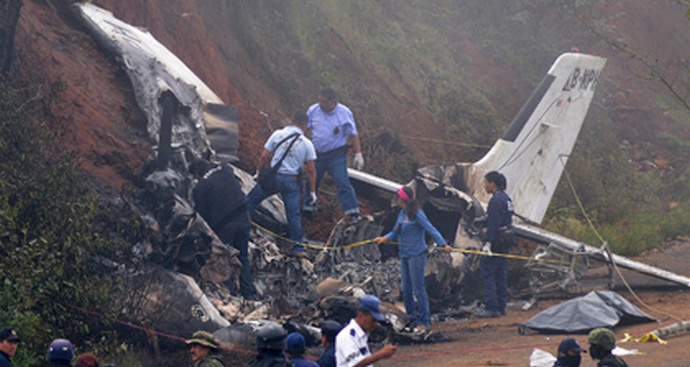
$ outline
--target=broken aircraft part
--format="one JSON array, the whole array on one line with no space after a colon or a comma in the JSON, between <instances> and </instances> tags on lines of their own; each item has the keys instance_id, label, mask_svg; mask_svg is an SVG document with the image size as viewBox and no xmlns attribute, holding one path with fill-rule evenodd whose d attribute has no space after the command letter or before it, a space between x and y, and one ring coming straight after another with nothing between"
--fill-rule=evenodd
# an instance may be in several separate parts
<instances>
[{"instance_id":1,"label":"broken aircraft part","mask_svg":"<svg viewBox=\"0 0 690 367\"><path fill-rule=\"evenodd\" d=\"M149 267L131 274L125 275L126 284L131 293L124 302L122 311L124 319L130 320L140 325L155 326L156 330L167 334L184 336L191 335L198 330L214 331L230 324L222 317L216 308L201 290L195 280L191 277L158 267Z\"/></svg>"},{"instance_id":2,"label":"broken aircraft part","mask_svg":"<svg viewBox=\"0 0 690 367\"><path fill-rule=\"evenodd\" d=\"M541 243L553 243L567 249L574 251L581 248L594 259L604 262L611 262L611 261L622 268L633 270L643 274L663 280L686 287L690 287L690 278L682 275L677 274L652 266L645 264L614 254L613 253L610 257L599 249L531 225L525 224L515 224L516 235Z\"/></svg>"},{"instance_id":3,"label":"broken aircraft part","mask_svg":"<svg viewBox=\"0 0 690 367\"><path fill-rule=\"evenodd\" d=\"M690 321L680 321L671 325L653 330L651 333L655 335L659 338L665 338L677 336L687 334L690 330Z\"/></svg>"},{"instance_id":4,"label":"broken aircraft part","mask_svg":"<svg viewBox=\"0 0 690 367\"><path fill-rule=\"evenodd\" d=\"M601 289L605 287L613 289L613 274L610 267L606 275L600 276L588 274L592 261L589 254L585 251L583 246L574 251L552 243L547 246L539 244L525 266L529 271L529 284L532 294L543 296L550 292L580 294L588 290Z\"/></svg>"},{"instance_id":5,"label":"broken aircraft part","mask_svg":"<svg viewBox=\"0 0 690 367\"><path fill-rule=\"evenodd\" d=\"M167 91L171 92L181 107L173 118L171 146L176 149L182 148L189 149L196 157L208 157L210 152L214 151L219 159L232 162L237 161L237 124L236 116L231 106L224 105L221 99L178 58L149 33L115 18L112 13L89 3L75 3L71 5L82 21L102 46L114 55L117 60L121 60L133 86L137 102L148 118L148 133L151 140L158 144L162 114L160 100L162 94Z\"/></svg>"}]
</instances>

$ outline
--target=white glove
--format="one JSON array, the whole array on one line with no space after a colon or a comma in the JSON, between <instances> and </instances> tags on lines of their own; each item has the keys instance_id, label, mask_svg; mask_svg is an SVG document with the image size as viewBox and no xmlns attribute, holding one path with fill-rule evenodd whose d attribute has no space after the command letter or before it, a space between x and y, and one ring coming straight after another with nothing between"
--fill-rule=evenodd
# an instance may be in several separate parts
<instances>
[{"instance_id":1,"label":"white glove","mask_svg":"<svg viewBox=\"0 0 690 367\"><path fill-rule=\"evenodd\" d=\"M259 173L258 169L256 172L255 170L255 174L252 177L253 180L256 181L258 180Z\"/></svg>"},{"instance_id":2,"label":"white glove","mask_svg":"<svg viewBox=\"0 0 690 367\"><path fill-rule=\"evenodd\" d=\"M361 152L357 153L356 153L354 157L354 168L358 170L362 170L364 166L364 161L363 156Z\"/></svg>"},{"instance_id":3,"label":"white glove","mask_svg":"<svg viewBox=\"0 0 690 367\"><path fill-rule=\"evenodd\" d=\"M317 201L317 196L315 192L310 192L310 201L307 203L310 205L316 205Z\"/></svg>"},{"instance_id":4,"label":"white glove","mask_svg":"<svg viewBox=\"0 0 690 367\"><path fill-rule=\"evenodd\" d=\"M485 252L489 254L492 254L491 248L491 244L492 243L488 242L484 244L482 248L482 252Z\"/></svg>"}]
</instances>

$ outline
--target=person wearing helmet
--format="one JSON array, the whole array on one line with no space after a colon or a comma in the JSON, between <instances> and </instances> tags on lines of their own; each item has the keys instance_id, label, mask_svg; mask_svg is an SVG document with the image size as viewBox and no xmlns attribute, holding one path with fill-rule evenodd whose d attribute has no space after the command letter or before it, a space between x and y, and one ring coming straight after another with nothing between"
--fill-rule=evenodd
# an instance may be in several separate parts
<instances>
[{"instance_id":1,"label":"person wearing helmet","mask_svg":"<svg viewBox=\"0 0 690 367\"><path fill-rule=\"evenodd\" d=\"M51 367L72 367L71 362L74 357L74 349L72 344L69 340L65 339L55 339L50 343L47 355L47 359Z\"/></svg>"},{"instance_id":2,"label":"person wearing helmet","mask_svg":"<svg viewBox=\"0 0 690 367\"><path fill-rule=\"evenodd\" d=\"M318 367L318 365L314 362L305 358L304 355L306 348L306 342L304 337L300 333L294 332L287 336L286 344L286 348L287 352L290 356L292 363L293 367Z\"/></svg>"},{"instance_id":3,"label":"person wearing helmet","mask_svg":"<svg viewBox=\"0 0 690 367\"><path fill-rule=\"evenodd\" d=\"M581 362L581 353L586 352L575 339L571 338L563 339L558 348L557 359L554 363L553 367L579 367Z\"/></svg>"},{"instance_id":4,"label":"person wearing helmet","mask_svg":"<svg viewBox=\"0 0 690 367\"><path fill-rule=\"evenodd\" d=\"M336 338L336 357L337 367L358 367L371 366L378 361L392 357L395 353L397 349L397 345L393 344L387 344L379 351L372 353L368 345L368 336L374 329L378 323L386 320L379 310L380 300L376 297L372 295L365 295L360 298L359 310L355 318L339 332Z\"/></svg>"},{"instance_id":5,"label":"person wearing helmet","mask_svg":"<svg viewBox=\"0 0 690 367\"><path fill-rule=\"evenodd\" d=\"M256 338L256 345L258 353L256 357L247 367L291 367L292 365L283 352L286 348L286 332L284 328L276 323L272 322L268 322L259 329Z\"/></svg>"},{"instance_id":6,"label":"person wearing helmet","mask_svg":"<svg viewBox=\"0 0 690 367\"><path fill-rule=\"evenodd\" d=\"M190 351L192 360L194 367L224 367L224 364L218 352L219 346L218 342L209 332L203 331L196 331L192 336L192 338L186 341Z\"/></svg>"},{"instance_id":7,"label":"person wearing helmet","mask_svg":"<svg viewBox=\"0 0 690 367\"><path fill-rule=\"evenodd\" d=\"M342 328L342 326L339 322L332 320L326 320L321 327L321 341L325 348L325 349L317 361L318 367L336 367L335 346L335 341L336 337Z\"/></svg>"},{"instance_id":8,"label":"person wearing helmet","mask_svg":"<svg viewBox=\"0 0 690 367\"><path fill-rule=\"evenodd\" d=\"M610 330L606 328L598 328L591 331L588 336L588 342L590 345L589 352L592 359L598 359L597 367L627 367L627 364L620 358L611 354L616 345L616 339L614 333Z\"/></svg>"},{"instance_id":9,"label":"person wearing helmet","mask_svg":"<svg viewBox=\"0 0 690 367\"><path fill-rule=\"evenodd\" d=\"M0 367L12 367L11 359L16 353L17 349L20 339L17 333L14 329L10 328L6 328L1 330L0 331Z\"/></svg>"}]
</instances>

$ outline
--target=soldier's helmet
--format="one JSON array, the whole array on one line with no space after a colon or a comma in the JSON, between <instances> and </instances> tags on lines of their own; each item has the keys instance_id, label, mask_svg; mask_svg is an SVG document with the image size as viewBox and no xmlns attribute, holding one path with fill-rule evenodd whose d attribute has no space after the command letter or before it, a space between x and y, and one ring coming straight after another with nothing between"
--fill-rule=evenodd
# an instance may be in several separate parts
<instances>
[{"instance_id":1,"label":"soldier's helmet","mask_svg":"<svg viewBox=\"0 0 690 367\"><path fill-rule=\"evenodd\" d=\"M598 328L591 331L588 336L588 343L598 345L608 350L614 349L616 344L616 339L614 333L610 330L606 328Z\"/></svg>"}]
</instances>

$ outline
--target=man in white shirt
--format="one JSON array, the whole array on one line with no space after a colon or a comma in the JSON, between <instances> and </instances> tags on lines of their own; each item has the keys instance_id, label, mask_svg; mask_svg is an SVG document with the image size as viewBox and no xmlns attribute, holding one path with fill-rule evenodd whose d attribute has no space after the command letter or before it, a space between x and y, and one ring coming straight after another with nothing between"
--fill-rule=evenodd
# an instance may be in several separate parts
<instances>
[{"instance_id":1,"label":"man in white shirt","mask_svg":"<svg viewBox=\"0 0 690 367\"><path fill-rule=\"evenodd\" d=\"M368 346L368 335L376 326L380 322L386 321L384 317L379 311L380 301L378 298L372 295L364 295L360 300L360 304L358 312L355 318L339 332L336 338L336 359L337 367L358 367L373 366L374 362L392 357L395 353L397 349L397 345L391 344L387 344L380 350L372 354Z\"/></svg>"},{"instance_id":2,"label":"man in white shirt","mask_svg":"<svg viewBox=\"0 0 690 367\"><path fill-rule=\"evenodd\" d=\"M314 164L316 153L312 142L303 135L308 123L308 116L303 112L298 112L293 117L292 124L282 129L275 131L268 140L265 145L260 158L259 169L268 166L275 167L278 163L284 157L277 171L276 180L277 188L273 191L269 191L257 184L247 197L249 214L252 214L256 206L266 198L279 192L284 203L288 224L289 238L292 242L292 254L301 257L307 257L302 244L304 240L302 228L300 200L301 192L301 173L304 172L310 182L310 190L306 200L314 204L317 200L315 182L316 172Z\"/></svg>"}]
</instances>

